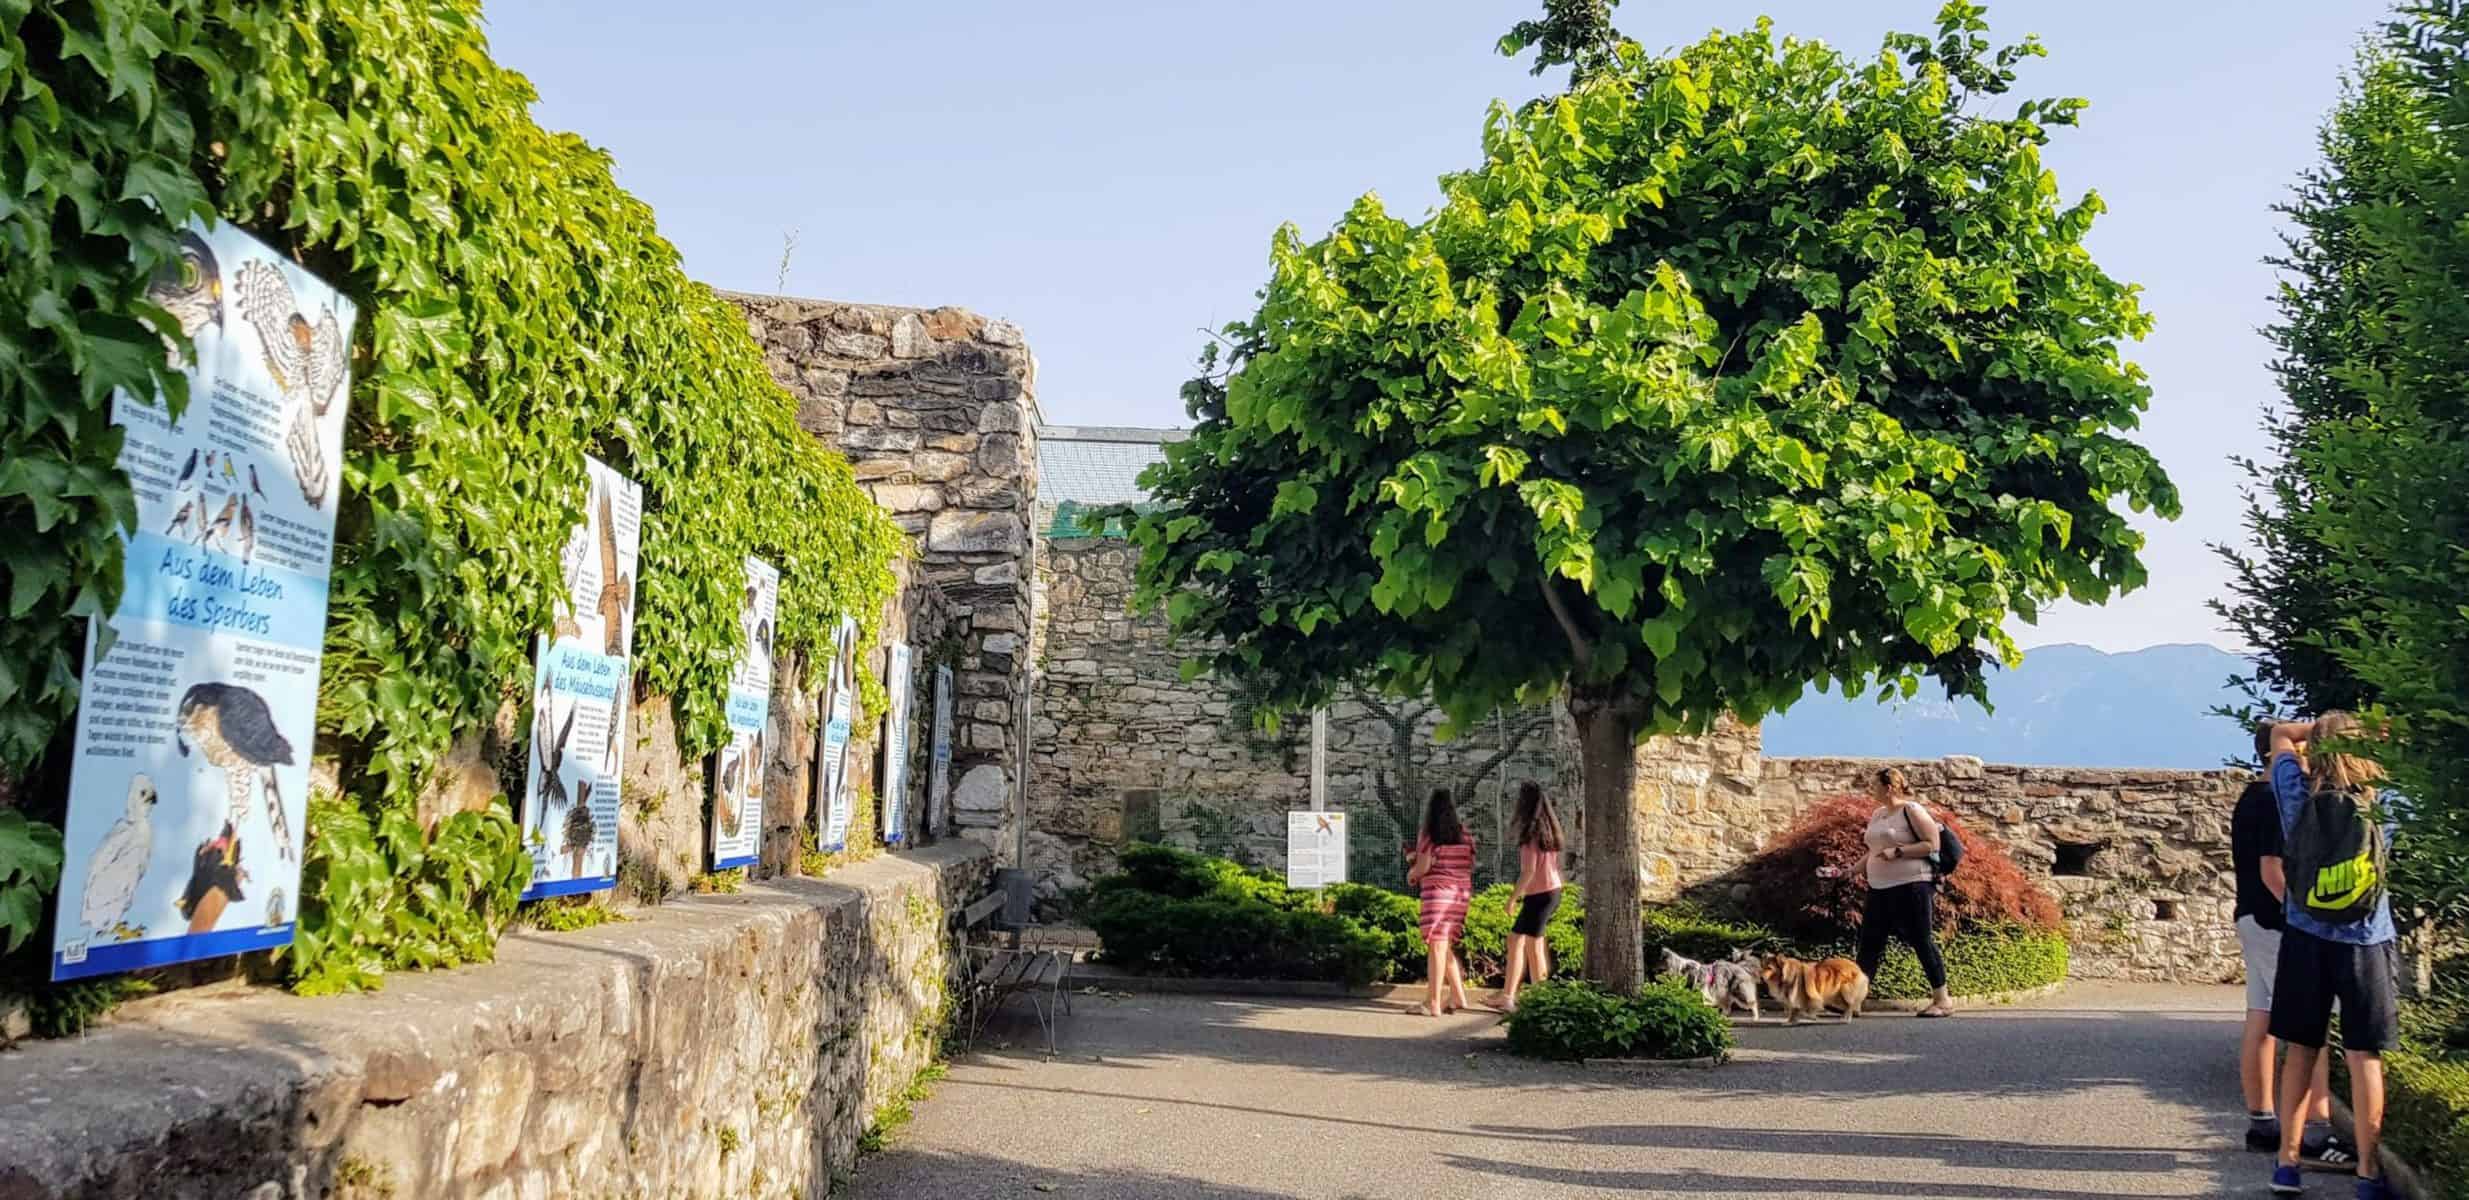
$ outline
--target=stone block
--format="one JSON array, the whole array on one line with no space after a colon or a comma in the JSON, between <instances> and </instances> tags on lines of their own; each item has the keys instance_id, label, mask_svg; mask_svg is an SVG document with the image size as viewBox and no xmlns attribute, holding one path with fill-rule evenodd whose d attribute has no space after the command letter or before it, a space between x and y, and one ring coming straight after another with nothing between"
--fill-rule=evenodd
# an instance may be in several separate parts
<instances>
[{"instance_id":1,"label":"stone block","mask_svg":"<svg viewBox=\"0 0 2469 1200\"><path fill-rule=\"evenodd\" d=\"M908 453L918 449L919 437L917 431L878 427L851 427L844 436L843 447L851 452L877 452Z\"/></svg>"},{"instance_id":2,"label":"stone block","mask_svg":"<svg viewBox=\"0 0 2469 1200\"><path fill-rule=\"evenodd\" d=\"M924 445L929 448L950 453L966 455L976 453L981 445L981 437L974 432L950 432L931 435L924 439Z\"/></svg>"},{"instance_id":3,"label":"stone block","mask_svg":"<svg viewBox=\"0 0 2469 1200\"><path fill-rule=\"evenodd\" d=\"M928 549L949 553L979 553L1018 555L1027 548L1027 531L1019 516L1008 513L963 512L948 511L935 515L928 538Z\"/></svg>"},{"instance_id":4,"label":"stone block","mask_svg":"<svg viewBox=\"0 0 2469 1200\"><path fill-rule=\"evenodd\" d=\"M967 474L970 468L970 458L961 454L928 449L916 451L908 467L921 481L946 482L958 479ZM915 432L907 432L905 436L916 437Z\"/></svg>"},{"instance_id":5,"label":"stone block","mask_svg":"<svg viewBox=\"0 0 2469 1200\"><path fill-rule=\"evenodd\" d=\"M977 451L977 464L980 471L989 476L1001 479L1020 478L1028 469L1028 453L1020 436L1014 433L985 434Z\"/></svg>"},{"instance_id":6,"label":"stone block","mask_svg":"<svg viewBox=\"0 0 2469 1200\"><path fill-rule=\"evenodd\" d=\"M824 354L839 358L874 360L883 358L890 349L890 343L886 338L868 334L835 329L822 335L820 347Z\"/></svg>"},{"instance_id":7,"label":"stone block","mask_svg":"<svg viewBox=\"0 0 2469 1200\"><path fill-rule=\"evenodd\" d=\"M985 751L1002 751L1008 743L1006 727L971 721L967 726L964 741L965 749Z\"/></svg>"},{"instance_id":8,"label":"stone block","mask_svg":"<svg viewBox=\"0 0 2469 1200\"><path fill-rule=\"evenodd\" d=\"M1019 578L1019 570L1017 562L1003 562L977 568L973 573L974 580L980 584L994 586L1005 586L1016 584Z\"/></svg>"},{"instance_id":9,"label":"stone block","mask_svg":"<svg viewBox=\"0 0 2469 1200\"><path fill-rule=\"evenodd\" d=\"M979 433L1017 433L1023 429L1025 422L1021 408L1016 403L990 403L978 415L976 428ZM1009 401L1017 386L1008 380L993 379L981 379L972 384L972 395L979 400Z\"/></svg>"},{"instance_id":10,"label":"stone block","mask_svg":"<svg viewBox=\"0 0 2469 1200\"><path fill-rule=\"evenodd\" d=\"M932 512L944 508L943 489L930 485L876 484L872 490L877 503L888 510L898 513Z\"/></svg>"},{"instance_id":11,"label":"stone block","mask_svg":"<svg viewBox=\"0 0 2469 1200\"><path fill-rule=\"evenodd\" d=\"M924 329L929 336L944 340L962 340L976 337L984 324L983 319L963 309L946 307L928 311L922 316Z\"/></svg>"},{"instance_id":12,"label":"stone block","mask_svg":"<svg viewBox=\"0 0 2469 1200\"><path fill-rule=\"evenodd\" d=\"M979 644L982 651L989 654L1010 655L1017 653L1019 646L1019 638L1017 634L1009 633L999 633L984 637Z\"/></svg>"},{"instance_id":13,"label":"stone block","mask_svg":"<svg viewBox=\"0 0 2469 1200\"><path fill-rule=\"evenodd\" d=\"M1003 767L993 764L981 764L966 771L952 789L951 799L955 812L975 814L998 813L1007 809L1010 802L1008 781Z\"/></svg>"},{"instance_id":14,"label":"stone block","mask_svg":"<svg viewBox=\"0 0 2469 1200\"><path fill-rule=\"evenodd\" d=\"M934 350L934 339L928 332L924 319L919 314L911 313L902 316L892 324L890 336L890 351L893 357L905 359L924 357Z\"/></svg>"},{"instance_id":15,"label":"stone block","mask_svg":"<svg viewBox=\"0 0 2469 1200\"><path fill-rule=\"evenodd\" d=\"M533 1095L534 1067L529 1057L509 1050L486 1055L472 1072L457 1113L460 1134L455 1143L454 1174L465 1178L493 1170L509 1160L520 1144Z\"/></svg>"}]
</instances>

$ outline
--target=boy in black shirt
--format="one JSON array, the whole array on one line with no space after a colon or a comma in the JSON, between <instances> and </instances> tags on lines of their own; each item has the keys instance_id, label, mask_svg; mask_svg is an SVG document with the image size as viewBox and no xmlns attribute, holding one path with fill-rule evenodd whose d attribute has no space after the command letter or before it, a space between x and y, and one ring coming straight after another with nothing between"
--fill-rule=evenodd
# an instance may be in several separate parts
<instances>
[{"instance_id":1,"label":"boy in black shirt","mask_svg":"<svg viewBox=\"0 0 2469 1200\"><path fill-rule=\"evenodd\" d=\"M2282 856L2282 825L2273 789L2267 777L2249 783L2234 808L2231 834L2236 887L2235 924L2245 966L2247 1007L2239 1059L2249 1123L2245 1141L2251 1150L2274 1150L2279 1144L2280 1126L2275 1107L2276 1041L2268 1031L2284 916L2285 877ZM2330 1131L2329 1055L2321 1056L2310 1089L2306 1158L2329 1165L2349 1165L2355 1155ZM2258 761L2269 761L2270 747L2268 723L2256 733Z\"/></svg>"}]
</instances>

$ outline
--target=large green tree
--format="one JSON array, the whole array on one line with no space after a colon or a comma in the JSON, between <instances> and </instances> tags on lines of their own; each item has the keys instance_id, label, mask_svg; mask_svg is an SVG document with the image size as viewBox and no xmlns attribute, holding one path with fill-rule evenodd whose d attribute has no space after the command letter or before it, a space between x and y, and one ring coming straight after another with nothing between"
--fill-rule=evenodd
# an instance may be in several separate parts
<instances>
[{"instance_id":1,"label":"large green tree","mask_svg":"<svg viewBox=\"0 0 2469 1200\"><path fill-rule=\"evenodd\" d=\"M1565 697L1582 738L1590 977L1618 987L1641 981L1636 758L1643 738L1781 710L1813 683L1983 695L1988 664L2018 657L2003 624L2065 597L2096 602L2145 578L2124 506L2176 513L2176 494L2150 454L2127 440L2149 391L2119 347L2149 327L2133 288L2104 274L2081 243L2101 202L2064 200L2039 154L2051 127L2073 124L2083 102L2003 99L2032 42L1992 50L1980 7L1959 0L1944 7L1936 36L1897 35L1865 62L1759 25L1656 58L1631 43L1561 97L1489 115L1482 166L1443 179L1444 204L1424 221L1398 220L1367 195L1321 240L1279 230L1261 303L1186 393L1197 427L1146 480L1164 507L1137 520L1142 596L1209 649L1199 666L1244 677L1276 706L1301 709L1356 678L1399 695L1429 694L1459 721L1510 703Z\"/></svg>"},{"instance_id":2,"label":"large green tree","mask_svg":"<svg viewBox=\"0 0 2469 1200\"><path fill-rule=\"evenodd\" d=\"M2274 463L2274 524L2288 533L2282 545L2265 538L2266 555L2296 544L2314 553L2290 560L2303 579L2255 598L2274 621L2263 650L2289 663L2330 659L2323 673L2353 677L2355 694L2378 702L2394 737L2379 750L2408 797L2410 842L2396 858L2396 876L2417 908L2456 922L2469 918L2469 2L2408 5L2364 59L2327 127L2325 164L2302 197L2297 262L2337 264L2328 276L2295 271L2284 330L2332 329L2338 335L2300 343L2283 334L2297 369L2282 372L2292 415Z\"/></svg>"}]
</instances>

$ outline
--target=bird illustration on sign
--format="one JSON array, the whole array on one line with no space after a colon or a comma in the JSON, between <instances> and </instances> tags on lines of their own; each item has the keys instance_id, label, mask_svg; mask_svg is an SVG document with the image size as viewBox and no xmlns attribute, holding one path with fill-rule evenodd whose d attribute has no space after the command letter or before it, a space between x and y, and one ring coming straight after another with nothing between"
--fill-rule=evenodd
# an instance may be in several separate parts
<instances>
[{"instance_id":1,"label":"bird illustration on sign","mask_svg":"<svg viewBox=\"0 0 2469 1200\"><path fill-rule=\"evenodd\" d=\"M233 286L237 306L259 337L266 371L294 408L285 443L304 499L314 508L324 508L333 476L326 461L320 426L348 374L349 347L332 307L323 307L314 322L302 313L284 273L271 262L253 259L239 267Z\"/></svg>"},{"instance_id":2,"label":"bird illustration on sign","mask_svg":"<svg viewBox=\"0 0 2469 1200\"><path fill-rule=\"evenodd\" d=\"M197 232L185 230L179 235L176 256L159 267L148 282L145 294L146 301L169 312L191 345L206 328L221 329L223 284L216 257L207 242ZM166 331L162 336L168 358L177 368L190 365L179 342Z\"/></svg>"},{"instance_id":3,"label":"bird illustration on sign","mask_svg":"<svg viewBox=\"0 0 2469 1200\"><path fill-rule=\"evenodd\" d=\"M176 902L177 910L189 920L188 933L195 934L213 932L229 903L245 899L240 887L250 878L240 863L241 847L233 822L226 820L217 837L200 844L193 856L191 873L182 895Z\"/></svg>"},{"instance_id":4,"label":"bird illustration on sign","mask_svg":"<svg viewBox=\"0 0 2469 1200\"><path fill-rule=\"evenodd\" d=\"M270 824L280 858L289 859L294 855L276 769L294 764L294 748L276 726L266 699L250 689L218 682L203 682L190 687L178 707L174 735L175 746L185 757L193 744L210 764L225 772L229 822L245 821L262 785Z\"/></svg>"},{"instance_id":5,"label":"bird illustration on sign","mask_svg":"<svg viewBox=\"0 0 2469 1200\"><path fill-rule=\"evenodd\" d=\"M126 795L126 811L105 834L89 860L80 910L81 920L91 940L129 941L144 937L144 930L126 925L125 917L134 899L151 852L153 840L152 812L160 796L150 776L140 773L131 778Z\"/></svg>"}]
</instances>

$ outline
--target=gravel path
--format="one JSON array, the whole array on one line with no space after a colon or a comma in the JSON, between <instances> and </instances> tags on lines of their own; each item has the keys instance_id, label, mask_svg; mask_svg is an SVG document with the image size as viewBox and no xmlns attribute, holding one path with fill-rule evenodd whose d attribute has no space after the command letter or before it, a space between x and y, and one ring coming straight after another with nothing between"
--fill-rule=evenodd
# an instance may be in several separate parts
<instances>
[{"instance_id":1,"label":"gravel path","mask_svg":"<svg viewBox=\"0 0 2469 1200\"><path fill-rule=\"evenodd\" d=\"M2266 1160L2235 1147L2240 1121L2233 1054L2240 1003L2236 989L2083 983L2028 1006L1967 1013L1944 1022L1878 1015L1851 1025L1743 1028L1738 1058L1718 1070L1611 1071L1526 1062L1504 1054L1495 1023L1472 1015L1432 1022L1394 1004L1083 995L1063 1029L1063 1058L1045 1060L1031 1024L1004 1018L977 1053L958 1063L893 1147L860 1167L857 1197L1306 1198L1686 1196L2023 1200L2260 1195ZM2346 1196L2345 1179L2317 1177L2314 1194Z\"/></svg>"}]
</instances>

